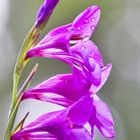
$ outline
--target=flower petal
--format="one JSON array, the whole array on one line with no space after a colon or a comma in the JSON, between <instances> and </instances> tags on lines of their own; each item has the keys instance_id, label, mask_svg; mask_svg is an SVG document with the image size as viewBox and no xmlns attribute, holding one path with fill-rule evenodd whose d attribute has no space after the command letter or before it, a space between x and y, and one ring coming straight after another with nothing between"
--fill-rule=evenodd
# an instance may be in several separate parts
<instances>
[{"instance_id":1,"label":"flower petal","mask_svg":"<svg viewBox=\"0 0 140 140\"><path fill-rule=\"evenodd\" d=\"M83 70L86 74L87 75L87 79L91 80L91 81L95 86L99 86L99 85L101 81L101 67L103 67L104 63L103 65L103 60L99 50L98 49L95 44L91 41L84 41L86 42L82 42L78 43L71 48L71 52L72 56L77 58L78 60L79 58L79 61L83 62L84 66L83 65Z\"/></svg>"},{"instance_id":2,"label":"flower petal","mask_svg":"<svg viewBox=\"0 0 140 140\"><path fill-rule=\"evenodd\" d=\"M108 138L112 138L115 137L114 122L110 111L108 107L105 103L106 102L101 101L97 95L95 93L94 95L94 108L90 119L89 122L92 128L93 131L94 124L96 126L102 134L103 135Z\"/></svg>"},{"instance_id":3,"label":"flower petal","mask_svg":"<svg viewBox=\"0 0 140 140\"><path fill-rule=\"evenodd\" d=\"M68 138L70 136L70 132L75 137L76 137L81 134L81 138L89 136L88 134L87 136L87 131L83 131L83 130L78 131L78 129L83 129L83 125L85 125L88 121L92 112L93 106L93 97L90 97L90 95L88 95L83 97L82 98L69 107L65 109L58 111L53 112L45 114L39 117L34 121L32 122L20 131L14 134L12 140L16 140L19 138L25 138L31 136L32 138L40 135L41 137L48 136L48 133L47 135L43 133L44 134L43 136L40 132L47 132L51 134L56 136L58 139L65 140L64 138ZM82 135L80 132L81 131L85 132L86 133ZM73 140L72 138L69 140ZM78 116L77 114L78 112ZM89 140L88 138L87 140ZM36 135L37 134L39 135Z\"/></svg>"},{"instance_id":4,"label":"flower petal","mask_svg":"<svg viewBox=\"0 0 140 140\"><path fill-rule=\"evenodd\" d=\"M88 121L90 117L93 107L93 97L90 97L90 94L87 95L83 97L78 101L71 106L69 107L68 111L67 118L71 120L70 121L74 124L81 125L81 126L85 125Z\"/></svg>"},{"instance_id":5,"label":"flower petal","mask_svg":"<svg viewBox=\"0 0 140 140\"><path fill-rule=\"evenodd\" d=\"M90 86L88 83L86 83L82 85L78 88L77 87L75 84L73 77L71 74L59 74L61 75L57 75L43 82L34 88L26 91L23 95L22 99L35 99L48 102L56 103L62 105L67 106L77 100L81 98L82 96L87 94L89 90ZM84 80L83 82L85 82Z\"/></svg>"},{"instance_id":6,"label":"flower petal","mask_svg":"<svg viewBox=\"0 0 140 140\"><path fill-rule=\"evenodd\" d=\"M88 40L91 36L95 29L99 21L100 17L100 11L101 13L100 7L95 5L96 6L92 6L88 8L84 11L74 20L73 24L74 30L74 34L71 39L74 40L78 40L82 38L82 39L86 39Z\"/></svg>"},{"instance_id":7,"label":"flower petal","mask_svg":"<svg viewBox=\"0 0 140 140\"><path fill-rule=\"evenodd\" d=\"M71 129L65 133L68 134L64 136L66 136L64 140L93 140L93 139L88 131L88 129L87 131L84 127L82 128L77 128Z\"/></svg>"},{"instance_id":8,"label":"flower petal","mask_svg":"<svg viewBox=\"0 0 140 140\"><path fill-rule=\"evenodd\" d=\"M91 92L93 93L97 93L103 86L107 80L110 74L112 68L112 64L108 64L108 65L102 68L101 75L101 82L99 86L96 86L92 84L91 88L90 89Z\"/></svg>"},{"instance_id":9,"label":"flower petal","mask_svg":"<svg viewBox=\"0 0 140 140\"><path fill-rule=\"evenodd\" d=\"M89 40L87 41L80 42L73 46L72 45L71 51L73 55L74 56L80 59L84 59L82 60L86 62L85 63L89 62L88 59L89 57L91 62L91 59L93 59L102 67L104 66L103 61L102 55L101 54L95 43L93 43L93 42Z\"/></svg>"},{"instance_id":10,"label":"flower petal","mask_svg":"<svg viewBox=\"0 0 140 140\"><path fill-rule=\"evenodd\" d=\"M62 33L64 34L60 34L57 36L53 37L49 37L47 36L38 43L35 47L31 49L27 52L26 59L33 57L49 57L47 58L52 57L53 59L53 55L61 55L65 54L69 52L69 46L68 42L70 34L66 34Z\"/></svg>"},{"instance_id":11,"label":"flower petal","mask_svg":"<svg viewBox=\"0 0 140 140\"><path fill-rule=\"evenodd\" d=\"M22 133L24 134L20 133L17 133L11 137L11 140L58 140L55 136L47 132L35 132L31 133L24 133L26 134Z\"/></svg>"}]
</instances>

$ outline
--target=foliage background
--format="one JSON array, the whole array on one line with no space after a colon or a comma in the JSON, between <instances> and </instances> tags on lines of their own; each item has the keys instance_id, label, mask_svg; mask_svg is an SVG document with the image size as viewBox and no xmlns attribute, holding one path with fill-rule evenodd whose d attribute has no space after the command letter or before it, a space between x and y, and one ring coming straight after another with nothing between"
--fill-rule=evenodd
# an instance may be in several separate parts
<instances>
[{"instance_id":1,"label":"foliage background","mask_svg":"<svg viewBox=\"0 0 140 140\"><path fill-rule=\"evenodd\" d=\"M140 32L140 1L138 0L65 0L61 0L44 32L44 36L47 32L55 27L71 22L77 15L90 5L97 4L101 6L102 10L101 21L95 33L92 38L103 54L106 64L110 62L113 63L113 69L110 78L99 94L101 98L109 104L113 113L115 120L117 135L115 140L139 140L140 126L140 108L139 110L140 102L140 62L140 38L139 40ZM0 85L0 137L2 137L7 121L8 108L10 104L12 87L12 75L16 58L23 40L26 34L32 25L34 21L36 13L43 0L1 0L0 17ZM31 59L31 63L26 67L21 82L21 84L36 61L40 64L39 70L32 84L32 86L48 78L49 77L58 73L63 73L70 72L70 68L63 63L52 59ZM30 111L30 115L26 123L37 117L38 115L48 111L58 109L58 106L35 101L26 101L22 103L17 119L17 123L26 112ZM105 140L97 131L97 140Z\"/></svg>"}]
</instances>

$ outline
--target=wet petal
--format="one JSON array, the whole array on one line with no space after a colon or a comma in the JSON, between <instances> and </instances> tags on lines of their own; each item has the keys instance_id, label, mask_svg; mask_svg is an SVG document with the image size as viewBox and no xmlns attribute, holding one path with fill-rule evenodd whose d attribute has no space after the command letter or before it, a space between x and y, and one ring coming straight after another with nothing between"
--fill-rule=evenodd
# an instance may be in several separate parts
<instances>
[{"instance_id":1,"label":"wet petal","mask_svg":"<svg viewBox=\"0 0 140 140\"><path fill-rule=\"evenodd\" d=\"M81 42L75 45L71 48L71 54L78 59L79 59L79 61L83 62L84 65L83 70L87 76L87 80L88 78L95 86L99 86L99 85L101 81L101 67L103 67L104 63L103 65L103 60L99 50L98 49L95 44L91 41L84 41L86 42Z\"/></svg>"},{"instance_id":2,"label":"wet petal","mask_svg":"<svg viewBox=\"0 0 140 140\"><path fill-rule=\"evenodd\" d=\"M72 40L86 39L88 40L91 36L95 29L99 21L100 17L100 13L101 11L99 6L92 6L88 8L84 11L75 19L73 23L74 31L74 35L72 36Z\"/></svg>"},{"instance_id":3,"label":"wet petal","mask_svg":"<svg viewBox=\"0 0 140 140\"><path fill-rule=\"evenodd\" d=\"M85 61L86 64L86 60L88 63L88 58L90 58L90 62L92 58L93 59L102 67L104 66L103 61L102 55L101 54L99 50L96 45L96 44L89 40L90 41L87 41L81 42L73 46L71 49L72 54L76 57L80 59L84 59L82 60Z\"/></svg>"}]
</instances>

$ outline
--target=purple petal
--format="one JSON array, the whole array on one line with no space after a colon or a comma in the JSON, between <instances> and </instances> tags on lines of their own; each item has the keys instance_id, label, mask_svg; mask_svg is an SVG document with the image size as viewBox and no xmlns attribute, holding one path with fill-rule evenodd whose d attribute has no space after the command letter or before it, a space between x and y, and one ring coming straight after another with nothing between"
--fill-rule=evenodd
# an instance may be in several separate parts
<instances>
[{"instance_id":1,"label":"purple petal","mask_svg":"<svg viewBox=\"0 0 140 140\"><path fill-rule=\"evenodd\" d=\"M64 25L56 28L51 31L46 35L49 37L53 37L63 33L70 34L68 33L72 33L72 23L66 25Z\"/></svg>"},{"instance_id":2,"label":"purple petal","mask_svg":"<svg viewBox=\"0 0 140 140\"><path fill-rule=\"evenodd\" d=\"M104 136L108 138L112 138L115 137L114 122L110 111L108 107L104 102L100 100L98 96L95 93L94 96L94 108L89 122L92 128L93 131L94 124L96 126L103 135Z\"/></svg>"},{"instance_id":3,"label":"purple petal","mask_svg":"<svg viewBox=\"0 0 140 140\"><path fill-rule=\"evenodd\" d=\"M81 42L75 45L71 48L71 54L78 59L80 60L78 61L84 62L82 63L86 65L83 68L83 70L86 74L88 78L86 79L90 79L90 80L95 86L99 86L99 85L101 81L101 67L103 67L104 63L103 65L103 60L99 50L98 49L95 44L91 41L84 41L86 42Z\"/></svg>"},{"instance_id":4,"label":"purple petal","mask_svg":"<svg viewBox=\"0 0 140 140\"><path fill-rule=\"evenodd\" d=\"M108 64L108 65L102 68L101 75L101 82L99 86L96 86L92 84L91 88L90 89L91 92L93 93L97 93L103 86L107 80L110 74L112 68L112 64Z\"/></svg>"},{"instance_id":5,"label":"purple petal","mask_svg":"<svg viewBox=\"0 0 140 140\"><path fill-rule=\"evenodd\" d=\"M61 55L65 54L69 52L69 46L68 42L70 34L60 34L57 36L53 37L53 38L49 36L49 37L47 36L38 43L35 47L29 50L26 56L26 60L27 59L31 57L53 57L53 55Z\"/></svg>"},{"instance_id":6,"label":"purple petal","mask_svg":"<svg viewBox=\"0 0 140 140\"><path fill-rule=\"evenodd\" d=\"M77 87L75 84L73 77L71 74L60 74L62 75L57 75L43 82L34 88L29 90L24 93L22 99L35 99L48 102L57 103L57 104L67 106L80 98L84 95L88 94L88 93L90 86L88 83L84 83L81 85ZM85 82L84 80L83 82ZM82 84L82 81L81 82Z\"/></svg>"},{"instance_id":7,"label":"purple petal","mask_svg":"<svg viewBox=\"0 0 140 140\"><path fill-rule=\"evenodd\" d=\"M68 138L70 135L70 133L74 135L72 136L78 137L76 136L80 135L83 137L87 137L87 131L85 131L85 135L80 134L80 131L74 129L83 129L83 126L81 125L85 125L88 121L92 112L93 104L93 98L88 95L75 102L72 106L60 111L57 111L45 114L41 116L31 123L24 128L20 131L13 135L13 136L13 140L15 140L14 138L18 138L29 137L29 135L33 137L33 135L34 133L36 138L37 135L36 134L39 133L38 135L42 136L43 137L45 135L41 135L39 132L48 132L60 139ZM82 131L84 130L80 130ZM71 140L73 140L72 138Z\"/></svg>"},{"instance_id":8,"label":"purple petal","mask_svg":"<svg viewBox=\"0 0 140 140\"><path fill-rule=\"evenodd\" d=\"M11 137L11 140L23 140L21 139L26 140L58 140L55 136L47 132L34 132L32 133L24 133L26 134L22 133L24 134L18 133L17 133Z\"/></svg>"},{"instance_id":9,"label":"purple petal","mask_svg":"<svg viewBox=\"0 0 140 140\"><path fill-rule=\"evenodd\" d=\"M101 54L99 50L95 44L91 41L90 40L88 41L81 42L73 46L71 49L72 54L76 57L80 59L83 59L85 62L86 64L86 61L89 62L88 58L90 58L90 62L93 58L102 68L104 66L103 61L102 55Z\"/></svg>"},{"instance_id":10,"label":"purple petal","mask_svg":"<svg viewBox=\"0 0 140 140\"><path fill-rule=\"evenodd\" d=\"M40 8L37 15L35 25L36 28L40 26L44 23L48 22L48 20L53 11L59 0L45 0L41 7Z\"/></svg>"},{"instance_id":11,"label":"purple petal","mask_svg":"<svg viewBox=\"0 0 140 140\"><path fill-rule=\"evenodd\" d=\"M80 128L78 129L74 128L76 129L71 129L65 133L67 134L64 140L93 140L93 139L90 134L85 128Z\"/></svg>"},{"instance_id":12,"label":"purple petal","mask_svg":"<svg viewBox=\"0 0 140 140\"><path fill-rule=\"evenodd\" d=\"M67 118L70 119L71 122L75 124L83 126L84 125L87 123L90 117L93 107L93 99L94 98L90 97L90 95L87 95L85 96L71 106L70 106L68 111Z\"/></svg>"},{"instance_id":13,"label":"purple petal","mask_svg":"<svg viewBox=\"0 0 140 140\"><path fill-rule=\"evenodd\" d=\"M74 31L74 35L72 36L72 40L77 40L82 38L85 39L89 39L94 31L99 21L100 17L100 13L101 11L99 7L97 6L92 6L88 8L84 11L75 19L73 23Z\"/></svg>"}]
</instances>

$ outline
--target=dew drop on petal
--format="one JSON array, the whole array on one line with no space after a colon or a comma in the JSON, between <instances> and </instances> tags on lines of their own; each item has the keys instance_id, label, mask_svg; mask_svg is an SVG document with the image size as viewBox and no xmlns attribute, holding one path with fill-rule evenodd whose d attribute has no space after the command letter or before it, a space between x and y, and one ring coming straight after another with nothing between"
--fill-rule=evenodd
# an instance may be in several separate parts
<instances>
[{"instance_id":1,"label":"dew drop on petal","mask_svg":"<svg viewBox=\"0 0 140 140\"><path fill-rule=\"evenodd\" d=\"M81 27L76 28L79 30L81 30Z\"/></svg>"},{"instance_id":2,"label":"dew drop on petal","mask_svg":"<svg viewBox=\"0 0 140 140\"><path fill-rule=\"evenodd\" d=\"M85 23L88 23L90 21L86 20L85 19Z\"/></svg>"},{"instance_id":3,"label":"dew drop on petal","mask_svg":"<svg viewBox=\"0 0 140 140\"><path fill-rule=\"evenodd\" d=\"M91 27L92 32L95 28L94 26L91 26Z\"/></svg>"},{"instance_id":4,"label":"dew drop on petal","mask_svg":"<svg viewBox=\"0 0 140 140\"><path fill-rule=\"evenodd\" d=\"M92 18L91 21L94 22L95 20L95 18Z\"/></svg>"},{"instance_id":5,"label":"dew drop on petal","mask_svg":"<svg viewBox=\"0 0 140 140\"><path fill-rule=\"evenodd\" d=\"M85 48L85 46L82 46L81 49L84 50Z\"/></svg>"}]
</instances>

